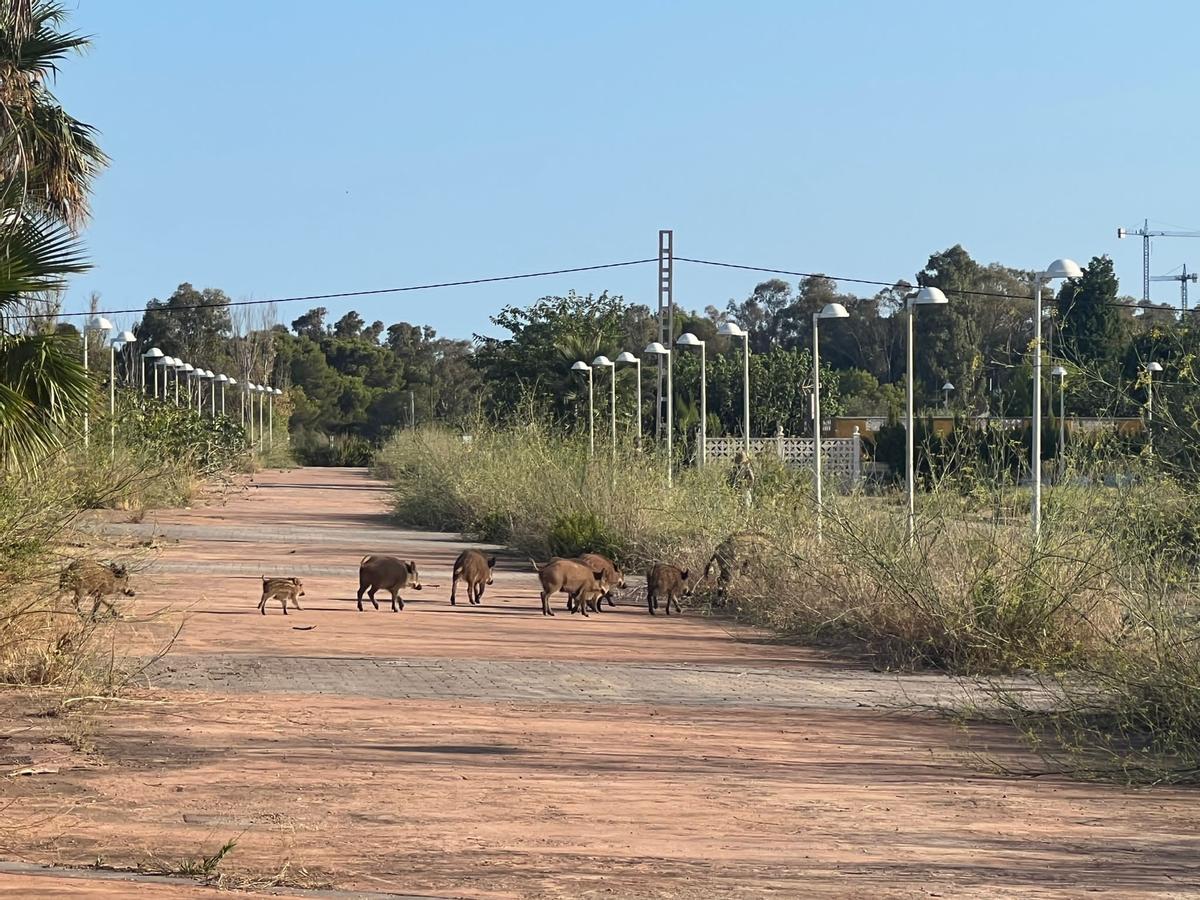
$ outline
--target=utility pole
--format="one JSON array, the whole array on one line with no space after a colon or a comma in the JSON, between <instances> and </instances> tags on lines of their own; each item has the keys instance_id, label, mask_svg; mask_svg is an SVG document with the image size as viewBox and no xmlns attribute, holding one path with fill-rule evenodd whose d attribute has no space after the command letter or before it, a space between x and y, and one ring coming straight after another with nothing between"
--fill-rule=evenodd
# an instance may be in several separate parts
<instances>
[{"instance_id":1,"label":"utility pole","mask_svg":"<svg viewBox=\"0 0 1200 900\"><path fill-rule=\"evenodd\" d=\"M1150 272L1150 237L1168 236L1179 237L1200 237L1200 231L1184 231L1150 230L1146 218L1141 228L1128 229L1124 228L1117 228L1117 239L1122 239L1128 236L1141 236L1143 240L1143 300L1147 302L1150 300L1150 281L1155 279L1151 279Z\"/></svg>"},{"instance_id":2,"label":"utility pole","mask_svg":"<svg viewBox=\"0 0 1200 900\"><path fill-rule=\"evenodd\" d=\"M672 348L674 307L673 300L673 230L660 230L658 244L659 265L658 270L658 308L659 340L664 348ZM664 364L669 369L672 364L672 354L658 356L658 372L655 413L656 417L655 433L656 439L661 437L663 420L666 414L664 408Z\"/></svg>"}]
</instances>

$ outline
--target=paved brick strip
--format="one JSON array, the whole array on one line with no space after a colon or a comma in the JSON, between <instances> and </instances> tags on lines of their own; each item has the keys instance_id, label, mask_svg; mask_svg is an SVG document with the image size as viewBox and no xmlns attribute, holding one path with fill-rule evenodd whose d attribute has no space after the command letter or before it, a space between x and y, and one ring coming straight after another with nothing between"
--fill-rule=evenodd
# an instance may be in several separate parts
<instances>
[{"instance_id":1,"label":"paved brick strip","mask_svg":"<svg viewBox=\"0 0 1200 900\"><path fill-rule=\"evenodd\" d=\"M212 654L186 656L172 654L149 671L152 686L163 689L239 693L308 693L395 699L452 699L485 701L848 709L928 708L961 701L969 692L978 695L980 689L939 676L895 676L837 671L684 664L569 663L560 661L417 658L365 658Z\"/></svg>"}]
</instances>

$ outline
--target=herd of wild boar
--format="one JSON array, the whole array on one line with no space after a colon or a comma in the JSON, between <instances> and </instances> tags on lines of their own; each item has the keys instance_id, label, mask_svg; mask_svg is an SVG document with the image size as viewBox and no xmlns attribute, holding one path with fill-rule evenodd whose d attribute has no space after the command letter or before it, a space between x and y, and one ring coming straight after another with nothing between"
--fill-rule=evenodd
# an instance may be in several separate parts
<instances>
[{"instance_id":1,"label":"herd of wild boar","mask_svg":"<svg viewBox=\"0 0 1200 900\"><path fill-rule=\"evenodd\" d=\"M567 595L566 610L588 616L590 611L600 613L606 604L615 606L612 592L626 588L624 573L612 560L598 553L586 553L574 558L553 557L543 565L531 560L540 582L542 614L554 616L550 600L557 594ZM110 614L117 611L107 597L119 595L134 596L126 567L118 563L101 564L90 560L76 560L63 572L59 588L74 595L75 606L83 614L82 601L91 600L90 616L94 619L103 605ZM383 590L389 594L393 613L405 608L401 590L423 590L415 562L391 556L371 554L359 562L358 611L363 611L363 593L377 610L376 592ZM715 571L716 600L720 605L734 576L746 572L754 559L760 559L767 536L751 533L732 534L718 546L705 568L702 582L707 583ZM655 563L646 574L648 612L654 616L662 603L665 613L681 612L680 599L691 596L696 585L688 569L665 563ZM457 604L459 581L463 583L469 605L481 605L486 586L493 584L492 573L497 558L470 548L462 552L454 562L449 600L452 606ZM306 595L301 578L263 576L259 612L265 615L269 601L278 601L285 616L289 606L300 610L299 598Z\"/></svg>"}]
</instances>

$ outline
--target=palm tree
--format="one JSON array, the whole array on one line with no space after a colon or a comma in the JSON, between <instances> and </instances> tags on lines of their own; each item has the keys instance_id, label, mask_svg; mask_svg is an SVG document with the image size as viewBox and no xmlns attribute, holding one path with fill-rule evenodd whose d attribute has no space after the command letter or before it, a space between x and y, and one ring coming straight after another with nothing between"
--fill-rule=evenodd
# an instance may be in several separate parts
<instances>
[{"instance_id":1,"label":"palm tree","mask_svg":"<svg viewBox=\"0 0 1200 900\"><path fill-rule=\"evenodd\" d=\"M73 232L86 220L92 179L107 160L94 141L94 129L67 115L47 87L63 57L87 47L87 39L61 29L66 13L59 4L42 0L0 0L0 465L7 469L32 467L61 442L64 424L79 416L92 397L73 339L62 335L29 332L21 315L31 297L65 289L67 276L87 270Z\"/></svg>"},{"instance_id":2,"label":"palm tree","mask_svg":"<svg viewBox=\"0 0 1200 900\"><path fill-rule=\"evenodd\" d=\"M19 199L22 207L39 209L77 229L86 221L92 181L108 160L95 141L95 129L66 114L47 85L57 75L59 63L70 54L84 51L89 45L89 38L61 29L67 13L59 3L42 0L0 0L0 177L8 201Z\"/></svg>"}]
</instances>

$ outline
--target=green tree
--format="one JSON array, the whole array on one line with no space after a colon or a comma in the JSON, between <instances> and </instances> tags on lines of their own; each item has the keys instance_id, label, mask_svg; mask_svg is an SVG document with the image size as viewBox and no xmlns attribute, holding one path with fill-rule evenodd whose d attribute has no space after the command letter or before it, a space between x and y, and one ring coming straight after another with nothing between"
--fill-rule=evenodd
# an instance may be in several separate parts
<instances>
[{"instance_id":1,"label":"green tree","mask_svg":"<svg viewBox=\"0 0 1200 900\"><path fill-rule=\"evenodd\" d=\"M229 305L231 300L222 290L210 288L199 290L186 282L179 285L166 301L152 299L147 304L145 313L135 329L139 342L146 346L157 346L166 354L216 371L233 370L230 342L232 335L232 324Z\"/></svg>"},{"instance_id":2,"label":"green tree","mask_svg":"<svg viewBox=\"0 0 1200 900\"><path fill-rule=\"evenodd\" d=\"M1111 378L1114 373L1114 365L1125 343L1126 331L1117 302L1118 284L1111 259L1106 256L1093 257L1080 279L1068 281L1060 290L1057 300L1057 308L1063 353L1075 364L1093 372L1101 378Z\"/></svg>"}]
</instances>

